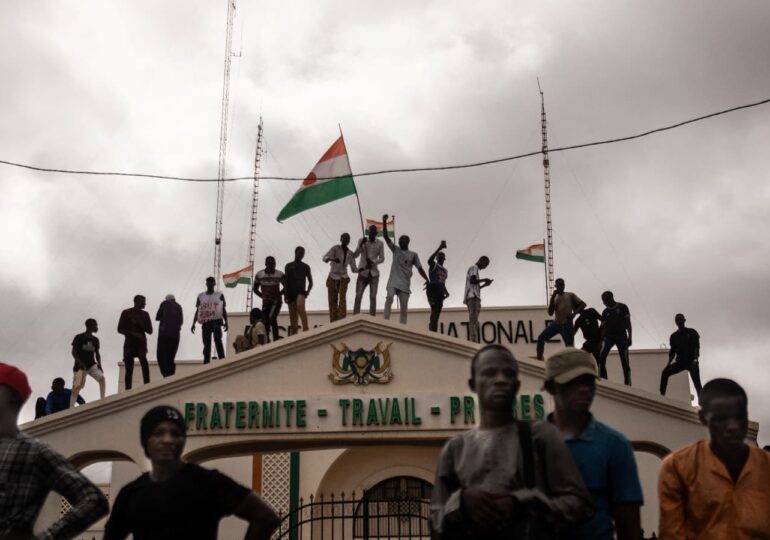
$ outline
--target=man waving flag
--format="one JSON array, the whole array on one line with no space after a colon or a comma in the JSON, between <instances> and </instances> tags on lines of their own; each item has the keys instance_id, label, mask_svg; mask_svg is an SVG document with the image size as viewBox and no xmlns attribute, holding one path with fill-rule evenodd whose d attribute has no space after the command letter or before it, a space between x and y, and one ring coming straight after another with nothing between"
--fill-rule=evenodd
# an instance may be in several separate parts
<instances>
[{"instance_id":1,"label":"man waving flag","mask_svg":"<svg viewBox=\"0 0 770 540\"><path fill-rule=\"evenodd\" d=\"M299 189L278 215L277 220L281 222L301 212L348 196L357 194L343 138L341 135L322 157L303 182Z\"/></svg>"}]
</instances>

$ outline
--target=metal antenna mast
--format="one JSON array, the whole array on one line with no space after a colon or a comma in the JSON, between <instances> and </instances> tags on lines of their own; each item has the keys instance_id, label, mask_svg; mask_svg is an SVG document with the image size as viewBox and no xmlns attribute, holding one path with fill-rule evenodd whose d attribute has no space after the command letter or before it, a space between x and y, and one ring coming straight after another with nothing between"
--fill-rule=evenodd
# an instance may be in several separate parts
<instances>
[{"instance_id":1,"label":"metal antenna mast","mask_svg":"<svg viewBox=\"0 0 770 540\"><path fill-rule=\"evenodd\" d=\"M251 212L251 223L249 249L249 264L252 269L252 279L254 271L257 218L259 194L259 178L261 171L261 159L264 153L263 142L263 121L261 115L258 126L254 167L253 190ZM246 311L250 312L252 308L253 294L252 287L249 287L246 293Z\"/></svg>"},{"instance_id":2,"label":"metal antenna mast","mask_svg":"<svg viewBox=\"0 0 770 540\"><path fill-rule=\"evenodd\" d=\"M235 0L228 0L224 77L221 108L219 157L218 166L217 199L217 207L215 233L214 275L217 291L220 287L221 271L221 248L223 221L224 197L226 169L226 162L228 135L230 78L231 70L233 22L236 8Z\"/></svg>"},{"instance_id":3,"label":"metal antenna mast","mask_svg":"<svg viewBox=\"0 0 770 540\"><path fill-rule=\"evenodd\" d=\"M550 186L551 188L550 175L550 167L547 137L547 127L546 114L544 102L544 95L538 79L538 87L541 98L541 119L542 149L544 173L545 202L546 218L546 280L546 285L549 301L554 289L553 240Z\"/></svg>"}]
</instances>

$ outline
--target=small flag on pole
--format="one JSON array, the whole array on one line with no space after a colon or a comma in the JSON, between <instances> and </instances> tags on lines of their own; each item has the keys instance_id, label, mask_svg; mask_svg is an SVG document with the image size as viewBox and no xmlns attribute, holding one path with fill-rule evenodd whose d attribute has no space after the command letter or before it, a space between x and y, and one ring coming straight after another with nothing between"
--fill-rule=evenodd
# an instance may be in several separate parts
<instances>
[{"instance_id":1,"label":"small flag on pole","mask_svg":"<svg viewBox=\"0 0 770 540\"><path fill-rule=\"evenodd\" d=\"M277 220L281 222L303 211L352 195L357 194L343 138L339 137L335 142L326 152L308 175L298 190L278 215Z\"/></svg>"},{"instance_id":2,"label":"small flag on pole","mask_svg":"<svg viewBox=\"0 0 770 540\"><path fill-rule=\"evenodd\" d=\"M516 251L516 258L519 259L535 262L545 263L545 253L544 244L535 244L523 249Z\"/></svg>"},{"instance_id":3,"label":"small flag on pole","mask_svg":"<svg viewBox=\"0 0 770 540\"><path fill-rule=\"evenodd\" d=\"M240 284L250 285L252 281L253 266L250 265L235 272L223 275L223 280L226 288L233 288Z\"/></svg>"},{"instance_id":4,"label":"small flag on pole","mask_svg":"<svg viewBox=\"0 0 770 540\"><path fill-rule=\"evenodd\" d=\"M372 225L377 228L377 236L382 237L383 226L382 221L366 219L366 225L367 229ZM388 236L391 238L395 238L395 227L394 218L387 222L388 230Z\"/></svg>"}]
</instances>

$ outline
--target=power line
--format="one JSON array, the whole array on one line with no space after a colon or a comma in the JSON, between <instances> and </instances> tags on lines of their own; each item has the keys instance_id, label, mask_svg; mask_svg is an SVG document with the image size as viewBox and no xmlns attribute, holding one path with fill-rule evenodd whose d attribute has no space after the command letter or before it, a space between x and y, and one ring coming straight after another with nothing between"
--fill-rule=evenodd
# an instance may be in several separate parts
<instances>
[{"instance_id":1,"label":"power line","mask_svg":"<svg viewBox=\"0 0 770 540\"><path fill-rule=\"evenodd\" d=\"M0 164L41 172L81 175L129 177L192 182L232 182L244 180L254 180L254 175L223 178L199 178L139 173L92 171L51 168L41 167L4 160L0 160ZM622 137L549 149L550 153L564 151L628 141L644 137L740 110L746 109L770 103L770 97L757 102L734 107L687 120L641 133ZM356 174L357 177L391 174L453 170L472 168L502 163L525 158L542 154L542 148L534 151L512 156L484 161L463 164L427 167L387 169ZM259 180L301 181L305 179L300 177L260 176ZM316 180L330 179L320 177Z\"/></svg>"}]
</instances>

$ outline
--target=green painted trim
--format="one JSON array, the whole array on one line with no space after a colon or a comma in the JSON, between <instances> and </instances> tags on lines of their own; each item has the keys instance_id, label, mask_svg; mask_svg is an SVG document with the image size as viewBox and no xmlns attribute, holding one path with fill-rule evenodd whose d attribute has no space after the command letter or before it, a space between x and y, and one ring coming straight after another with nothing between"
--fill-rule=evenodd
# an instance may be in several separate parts
<instances>
[{"instance_id":1,"label":"green painted trim","mask_svg":"<svg viewBox=\"0 0 770 540\"><path fill-rule=\"evenodd\" d=\"M318 411L317 412L319 417L326 417L328 413L326 409L318 409Z\"/></svg>"},{"instance_id":2,"label":"green painted trim","mask_svg":"<svg viewBox=\"0 0 770 540\"><path fill-rule=\"evenodd\" d=\"M440 415L441 411L441 408L438 406L433 406L435 407L431 407L431 414L434 415Z\"/></svg>"},{"instance_id":3,"label":"green painted trim","mask_svg":"<svg viewBox=\"0 0 770 540\"><path fill-rule=\"evenodd\" d=\"M290 475L289 479L290 487L289 499L290 523L290 531L289 540L298 540L298 517L297 513L299 506L300 472L300 456L299 452L290 452Z\"/></svg>"}]
</instances>

